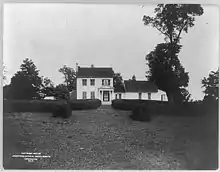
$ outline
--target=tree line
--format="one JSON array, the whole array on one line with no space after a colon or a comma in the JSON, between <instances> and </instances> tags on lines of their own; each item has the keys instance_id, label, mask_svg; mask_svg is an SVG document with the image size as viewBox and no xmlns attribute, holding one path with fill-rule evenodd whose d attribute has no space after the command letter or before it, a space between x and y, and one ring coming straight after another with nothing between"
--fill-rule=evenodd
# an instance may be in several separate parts
<instances>
[{"instance_id":1,"label":"tree line","mask_svg":"<svg viewBox=\"0 0 220 172\"><path fill-rule=\"evenodd\" d=\"M146 73L146 77L151 81L157 85L159 89L165 91L168 97L168 101L172 103L179 102L186 102L191 100L191 95L187 89L189 81L189 77L188 72L186 72L178 57L179 52L181 51L182 45L180 44L182 33L187 33L189 29L195 25L195 16L200 16L205 12L200 4L158 4L154 11L154 16L152 17L144 15L142 19L145 26L150 26L158 30L160 34L164 35L164 42L157 44L154 49L150 53L146 55L146 59L149 69ZM219 70L215 71L217 72L212 71L207 79L205 77L202 81L202 87L205 87L205 95L204 99L218 99L218 76Z\"/></svg>"},{"instance_id":2,"label":"tree line","mask_svg":"<svg viewBox=\"0 0 220 172\"><path fill-rule=\"evenodd\" d=\"M32 99L43 99L44 97L51 96L55 97L57 99L68 99L69 97L69 92L76 90L76 73L73 68L69 67L65 65L58 70L58 71L62 73L64 77L64 82L55 86L51 79L48 77L44 77L39 75L39 71L34 63L31 59L27 58L22 61L24 62L20 65L20 70L15 73L11 80L10 84L4 86L3 89L3 94L5 99L29 100ZM5 68L4 66L3 79L6 79L5 74Z\"/></svg>"},{"instance_id":3,"label":"tree line","mask_svg":"<svg viewBox=\"0 0 220 172\"><path fill-rule=\"evenodd\" d=\"M70 98L70 92L76 90L76 71L72 68L65 65L59 69L58 70L59 72L63 74L63 79L64 77L63 83L56 85L53 82L49 77L44 77L39 75L39 71L34 63L31 59L27 58L26 59L25 58L20 66L20 70L15 73L14 76L12 76L10 84L4 86L3 89L3 93L4 99L28 100L37 99L42 99L46 97L51 96L55 97L57 99L64 99L66 100ZM116 85L121 85L123 81L122 77L120 73L114 73L113 79L114 81L114 87L118 86ZM3 80L6 80L6 68L4 65L3 72Z\"/></svg>"}]
</instances>

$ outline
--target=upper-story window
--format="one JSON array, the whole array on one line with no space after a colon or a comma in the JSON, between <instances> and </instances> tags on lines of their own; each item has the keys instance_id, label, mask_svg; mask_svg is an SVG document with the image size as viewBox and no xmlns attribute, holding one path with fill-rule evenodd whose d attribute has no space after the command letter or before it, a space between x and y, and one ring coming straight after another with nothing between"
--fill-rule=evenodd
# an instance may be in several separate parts
<instances>
[{"instance_id":1,"label":"upper-story window","mask_svg":"<svg viewBox=\"0 0 220 172\"><path fill-rule=\"evenodd\" d=\"M102 85L105 86L109 86L110 84L110 79L103 79L102 81Z\"/></svg>"},{"instance_id":2,"label":"upper-story window","mask_svg":"<svg viewBox=\"0 0 220 172\"><path fill-rule=\"evenodd\" d=\"M95 79L90 79L90 85L93 86L95 85Z\"/></svg>"},{"instance_id":3,"label":"upper-story window","mask_svg":"<svg viewBox=\"0 0 220 172\"><path fill-rule=\"evenodd\" d=\"M85 86L87 85L87 79L82 79L82 85Z\"/></svg>"}]
</instances>

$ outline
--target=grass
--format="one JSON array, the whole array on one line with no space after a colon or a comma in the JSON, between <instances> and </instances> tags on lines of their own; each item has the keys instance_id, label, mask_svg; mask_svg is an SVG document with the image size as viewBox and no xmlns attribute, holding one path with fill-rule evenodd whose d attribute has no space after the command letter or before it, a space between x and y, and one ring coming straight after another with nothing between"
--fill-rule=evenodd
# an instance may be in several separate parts
<instances>
[{"instance_id":1,"label":"grass","mask_svg":"<svg viewBox=\"0 0 220 172\"><path fill-rule=\"evenodd\" d=\"M24 151L41 152L42 154L51 156L51 158L43 158L33 163L27 163L23 160L19 160L20 168L62 169L87 170L85 169L96 170L114 169L121 170L139 170L146 169L150 170L161 169L165 170L178 169L205 169L216 168L216 152L218 152L217 133L217 127L216 118L212 115L214 117L190 117L155 116L151 123L146 123L134 121L129 118L130 112L111 109L112 107L104 106L96 110L80 111L73 111L71 118L67 120L51 118L51 114L36 113L4 114L4 168L17 167L18 160L10 158L10 155ZM9 133L14 136L9 138Z\"/></svg>"}]
</instances>

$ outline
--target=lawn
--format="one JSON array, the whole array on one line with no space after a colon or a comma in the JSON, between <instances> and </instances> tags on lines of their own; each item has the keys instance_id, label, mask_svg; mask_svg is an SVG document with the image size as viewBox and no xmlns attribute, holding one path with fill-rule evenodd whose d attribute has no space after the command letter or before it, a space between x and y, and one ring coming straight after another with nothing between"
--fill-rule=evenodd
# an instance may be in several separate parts
<instances>
[{"instance_id":1,"label":"lawn","mask_svg":"<svg viewBox=\"0 0 220 172\"><path fill-rule=\"evenodd\" d=\"M218 144L217 119L212 115L201 117L159 116L155 116L152 121L148 123L133 121L129 118L130 112L111 109L111 106L103 106L96 110L73 111L72 117L67 120L56 118L52 118L51 114L41 113L5 113L3 118L4 122L4 167L10 169L10 168L43 169L64 169L87 170L85 169L96 170L114 169L121 170L143 170L164 169L162 170L175 169L217 169L217 163ZM38 152L52 157L48 158L40 158L36 161L31 163L17 158L11 158L11 154L19 154L24 151L29 152Z\"/></svg>"}]
</instances>

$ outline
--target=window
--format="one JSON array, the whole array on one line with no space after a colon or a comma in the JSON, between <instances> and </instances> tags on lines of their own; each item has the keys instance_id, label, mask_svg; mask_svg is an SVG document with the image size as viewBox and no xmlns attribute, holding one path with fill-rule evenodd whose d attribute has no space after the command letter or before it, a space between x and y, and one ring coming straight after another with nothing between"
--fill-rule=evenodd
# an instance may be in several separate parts
<instances>
[{"instance_id":1,"label":"window","mask_svg":"<svg viewBox=\"0 0 220 172\"><path fill-rule=\"evenodd\" d=\"M91 92L91 99L95 99L95 92L93 92L95 91Z\"/></svg>"},{"instance_id":2,"label":"window","mask_svg":"<svg viewBox=\"0 0 220 172\"><path fill-rule=\"evenodd\" d=\"M161 101L165 101L165 94L162 94L161 97Z\"/></svg>"},{"instance_id":3,"label":"window","mask_svg":"<svg viewBox=\"0 0 220 172\"><path fill-rule=\"evenodd\" d=\"M93 86L95 85L95 79L90 79L90 85Z\"/></svg>"},{"instance_id":4,"label":"window","mask_svg":"<svg viewBox=\"0 0 220 172\"><path fill-rule=\"evenodd\" d=\"M82 79L82 85L85 86L87 85L87 80L86 79Z\"/></svg>"},{"instance_id":5,"label":"window","mask_svg":"<svg viewBox=\"0 0 220 172\"><path fill-rule=\"evenodd\" d=\"M117 93L115 96L115 99L117 99Z\"/></svg>"},{"instance_id":6,"label":"window","mask_svg":"<svg viewBox=\"0 0 220 172\"><path fill-rule=\"evenodd\" d=\"M148 99L151 100L151 93L148 93Z\"/></svg>"},{"instance_id":7,"label":"window","mask_svg":"<svg viewBox=\"0 0 220 172\"><path fill-rule=\"evenodd\" d=\"M142 95L142 93L139 93L139 99L141 99Z\"/></svg>"},{"instance_id":8,"label":"window","mask_svg":"<svg viewBox=\"0 0 220 172\"><path fill-rule=\"evenodd\" d=\"M121 94L119 94L119 99L121 99Z\"/></svg>"},{"instance_id":9,"label":"window","mask_svg":"<svg viewBox=\"0 0 220 172\"><path fill-rule=\"evenodd\" d=\"M102 81L102 85L105 86L110 85L110 79L103 79Z\"/></svg>"},{"instance_id":10,"label":"window","mask_svg":"<svg viewBox=\"0 0 220 172\"><path fill-rule=\"evenodd\" d=\"M83 96L82 94L83 98L83 99L87 99L87 93L86 92L82 92Z\"/></svg>"}]
</instances>

